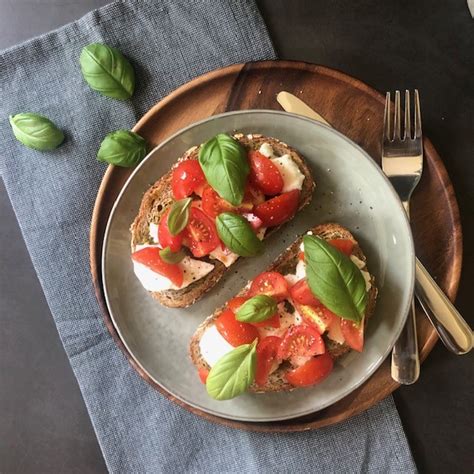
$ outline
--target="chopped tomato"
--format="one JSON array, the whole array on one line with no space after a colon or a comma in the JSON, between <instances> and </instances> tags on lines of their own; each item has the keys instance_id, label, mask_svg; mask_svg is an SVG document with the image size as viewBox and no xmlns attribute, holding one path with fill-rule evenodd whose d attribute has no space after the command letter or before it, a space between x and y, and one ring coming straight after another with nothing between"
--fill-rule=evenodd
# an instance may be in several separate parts
<instances>
[{"instance_id":1,"label":"chopped tomato","mask_svg":"<svg viewBox=\"0 0 474 474\"><path fill-rule=\"evenodd\" d=\"M325 351L325 345L320 335L316 329L311 326L304 324L291 326L286 332L279 349L279 357L282 359L289 359L294 362L301 358L310 357L316 355L323 354Z\"/></svg>"},{"instance_id":2,"label":"chopped tomato","mask_svg":"<svg viewBox=\"0 0 474 474\"><path fill-rule=\"evenodd\" d=\"M134 261L142 264L149 268L153 271L169 279L172 283L178 287L182 286L183 280L183 269L177 264L171 264L162 260L160 256L158 247L145 247L133 253L132 258Z\"/></svg>"},{"instance_id":3,"label":"chopped tomato","mask_svg":"<svg viewBox=\"0 0 474 474\"><path fill-rule=\"evenodd\" d=\"M324 380L332 371L334 363L331 357L328 353L312 358L303 365L286 373L286 379L291 385L299 387L311 386Z\"/></svg>"},{"instance_id":4,"label":"chopped tomato","mask_svg":"<svg viewBox=\"0 0 474 474\"><path fill-rule=\"evenodd\" d=\"M256 216L252 213L246 213L242 214L247 220L251 226L254 230L259 230L257 229L261 228L263 223L261 219Z\"/></svg>"},{"instance_id":5,"label":"chopped tomato","mask_svg":"<svg viewBox=\"0 0 474 474\"><path fill-rule=\"evenodd\" d=\"M264 202L265 201L265 197L262 191L259 189L249 184L247 184L245 191L244 197L244 201L250 202L255 206Z\"/></svg>"},{"instance_id":6,"label":"chopped tomato","mask_svg":"<svg viewBox=\"0 0 474 474\"><path fill-rule=\"evenodd\" d=\"M359 325L352 321L344 319L340 319L340 327L346 343L353 349L359 352L362 352L364 343L364 326L363 322Z\"/></svg>"},{"instance_id":7,"label":"chopped tomato","mask_svg":"<svg viewBox=\"0 0 474 474\"><path fill-rule=\"evenodd\" d=\"M251 184L258 188L266 195L274 196L282 192L283 186L283 179L277 166L267 157L258 151L251 151L248 153L250 168L249 180Z\"/></svg>"},{"instance_id":8,"label":"chopped tomato","mask_svg":"<svg viewBox=\"0 0 474 474\"><path fill-rule=\"evenodd\" d=\"M254 279L249 290L248 296L265 295L273 297L279 302L284 300L288 295L288 284L285 278L279 272L263 272Z\"/></svg>"},{"instance_id":9,"label":"chopped tomato","mask_svg":"<svg viewBox=\"0 0 474 474\"><path fill-rule=\"evenodd\" d=\"M281 343L281 338L276 336L267 336L258 343L256 351L257 363L255 379L256 384L261 386L266 384L270 373L275 364L279 363L278 354L278 350Z\"/></svg>"},{"instance_id":10,"label":"chopped tomato","mask_svg":"<svg viewBox=\"0 0 474 474\"><path fill-rule=\"evenodd\" d=\"M298 259L304 261L304 252L300 251L298 254Z\"/></svg>"},{"instance_id":11,"label":"chopped tomato","mask_svg":"<svg viewBox=\"0 0 474 474\"><path fill-rule=\"evenodd\" d=\"M266 327L279 328L280 326L280 316L277 312L275 315L268 319L264 321L256 323L250 323L256 327L261 327L265 328Z\"/></svg>"},{"instance_id":12,"label":"chopped tomato","mask_svg":"<svg viewBox=\"0 0 474 474\"><path fill-rule=\"evenodd\" d=\"M207 378L209 374L209 372L208 370L203 368L199 368L198 371L198 375L200 379L203 384L206 384Z\"/></svg>"},{"instance_id":13,"label":"chopped tomato","mask_svg":"<svg viewBox=\"0 0 474 474\"><path fill-rule=\"evenodd\" d=\"M228 301L227 306L230 310L236 313L237 311L249 298L242 296L237 296Z\"/></svg>"},{"instance_id":14,"label":"chopped tomato","mask_svg":"<svg viewBox=\"0 0 474 474\"><path fill-rule=\"evenodd\" d=\"M294 302L305 305L315 306L319 306L320 302L314 295L311 290L306 280L307 279L301 279L290 288L290 296Z\"/></svg>"},{"instance_id":15,"label":"chopped tomato","mask_svg":"<svg viewBox=\"0 0 474 474\"><path fill-rule=\"evenodd\" d=\"M181 249L183 238L180 234L176 235L172 235L168 227L168 223L167 222L170 209L163 215L159 223L158 230L158 239L161 247L163 248L170 247L171 252L177 252Z\"/></svg>"},{"instance_id":16,"label":"chopped tomato","mask_svg":"<svg viewBox=\"0 0 474 474\"><path fill-rule=\"evenodd\" d=\"M329 310L327 308L323 307L324 312L331 317L331 320L328 327L328 332L327 334L328 338L340 344L342 344L346 341L342 333L341 326L341 318L340 318Z\"/></svg>"},{"instance_id":17,"label":"chopped tomato","mask_svg":"<svg viewBox=\"0 0 474 474\"><path fill-rule=\"evenodd\" d=\"M232 346L236 347L245 344L252 343L258 336L258 331L253 325L236 320L235 315L231 310L225 309L218 317L215 324L219 332Z\"/></svg>"},{"instance_id":18,"label":"chopped tomato","mask_svg":"<svg viewBox=\"0 0 474 474\"><path fill-rule=\"evenodd\" d=\"M173 195L175 199L182 199L189 196L205 182L205 177L198 161L194 159L189 159L181 162L173 170L171 183Z\"/></svg>"},{"instance_id":19,"label":"chopped tomato","mask_svg":"<svg viewBox=\"0 0 474 474\"><path fill-rule=\"evenodd\" d=\"M265 227L277 226L289 220L296 212L299 202L300 190L293 190L291 191L277 196L259 205L255 208L254 213L262 220Z\"/></svg>"},{"instance_id":20,"label":"chopped tomato","mask_svg":"<svg viewBox=\"0 0 474 474\"><path fill-rule=\"evenodd\" d=\"M203 190L202 195L202 207L204 212L210 217L215 218L222 212L235 212L239 213L248 212L252 210L254 206L253 202L245 197L241 204L238 206L234 206L219 196L217 192L213 188L208 185L206 185Z\"/></svg>"},{"instance_id":21,"label":"chopped tomato","mask_svg":"<svg viewBox=\"0 0 474 474\"><path fill-rule=\"evenodd\" d=\"M297 311L308 324L316 328L319 334L323 334L329 327L330 323L332 322L332 318L331 313L326 311L326 308L321 306L315 307L307 305L303 305L297 304L296 307Z\"/></svg>"},{"instance_id":22,"label":"chopped tomato","mask_svg":"<svg viewBox=\"0 0 474 474\"><path fill-rule=\"evenodd\" d=\"M348 239L329 239L328 243L343 253L348 256L350 256L352 252L354 247L354 243L352 240Z\"/></svg>"},{"instance_id":23,"label":"chopped tomato","mask_svg":"<svg viewBox=\"0 0 474 474\"><path fill-rule=\"evenodd\" d=\"M206 214L196 207L191 207L189 220L187 225L183 232L184 240L185 244L190 248L194 256L198 257L202 257L208 254L217 247L220 243L214 221L209 218Z\"/></svg>"}]
</instances>

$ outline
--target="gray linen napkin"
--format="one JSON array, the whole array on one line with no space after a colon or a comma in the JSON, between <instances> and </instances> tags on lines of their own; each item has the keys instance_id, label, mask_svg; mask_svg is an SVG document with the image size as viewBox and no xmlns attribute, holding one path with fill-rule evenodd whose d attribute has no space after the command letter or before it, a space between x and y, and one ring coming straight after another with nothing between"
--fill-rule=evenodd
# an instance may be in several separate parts
<instances>
[{"instance_id":1,"label":"gray linen napkin","mask_svg":"<svg viewBox=\"0 0 474 474\"><path fill-rule=\"evenodd\" d=\"M176 87L204 72L233 63L276 57L265 27L253 0L237 1L202 0L116 2L87 15L80 20L48 34L0 53L0 142L2 146L0 169L23 234L73 370L77 378L110 472L333 472L408 472L416 470L393 401L389 398L364 414L337 426L301 434L257 434L233 430L209 423L176 406L150 387L134 372L106 330L94 293L88 267L88 236L92 207L105 166L94 159L98 145L107 132L120 128L130 128L149 107ZM101 97L87 86L81 76L78 59L82 46L97 41L116 46L132 61L138 77L135 95L131 101L123 102ZM54 152L42 153L25 148L13 138L7 116L24 111L32 111L51 117L66 133L66 142Z\"/></svg>"}]
</instances>

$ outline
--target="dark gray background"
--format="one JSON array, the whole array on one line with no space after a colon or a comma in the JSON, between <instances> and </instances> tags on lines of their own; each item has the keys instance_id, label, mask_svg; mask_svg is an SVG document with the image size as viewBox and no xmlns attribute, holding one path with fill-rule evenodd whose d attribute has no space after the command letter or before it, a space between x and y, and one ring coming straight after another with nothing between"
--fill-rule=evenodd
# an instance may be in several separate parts
<instances>
[{"instance_id":1,"label":"dark gray background","mask_svg":"<svg viewBox=\"0 0 474 474\"><path fill-rule=\"evenodd\" d=\"M474 285L473 243L474 239L474 23L463 0L436 2L429 0L390 1L260 0L259 5L281 58L306 60L339 69L361 79L381 91L418 87L422 93L424 131L432 140L443 158L455 186L462 215L465 247L463 273L457 304L472 326L474 321L469 291ZM77 472L102 472L106 469L79 390L63 350L4 188L0 180L0 473ZM395 399L419 469L428 472L472 472L474 467L472 418L473 396L473 356L454 357L438 344L424 365L419 383L396 391ZM99 0L0 0L0 49L62 25L107 2Z\"/></svg>"}]
</instances>

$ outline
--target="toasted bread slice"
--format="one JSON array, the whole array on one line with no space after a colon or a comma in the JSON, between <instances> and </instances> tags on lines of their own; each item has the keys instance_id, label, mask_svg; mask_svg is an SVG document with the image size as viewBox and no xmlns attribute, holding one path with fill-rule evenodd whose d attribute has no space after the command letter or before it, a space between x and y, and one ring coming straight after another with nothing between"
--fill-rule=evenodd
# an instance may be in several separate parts
<instances>
[{"instance_id":1,"label":"toasted bread slice","mask_svg":"<svg viewBox=\"0 0 474 474\"><path fill-rule=\"evenodd\" d=\"M131 247L133 252L138 244L153 243L149 234L149 223L158 224L161 217L174 201L171 188L172 172L176 164L172 169L151 186L144 195L138 213L131 227ZM186 307L191 305L199 299L217 283L228 268L218 260L202 258L206 261L214 265L214 269L204 277L184 288L176 290L167 290L156 292L150 292L152 296L165 306L170 307ZM298 166L301 172L305 177L300 195L299 210L306 206L311 200L315 184L310 171L304 160L298 152L279 140L256 134L243 135L235 133L234 137L248 150L258 150L263 143L269 143L277 155L288 154ZM193 159L197 161L200 147L196 146L187 151L178 161ZM278 227L270 228L266 235L273 233Z\"/></svg>"},{"instance_id":2,"label":"toasted bread slice","mask_svg":"<svg viewBox=\"0 0 474 474\"><path fill-rule=\"evenodd\" d=\"M313 235L317 235L325 239L350 239L355 243L352 255L366 263L366 258L357 242L351 233L346 229L338 224L332 223L315 226L312 230ZM224 306L217 310L200 325L193 336L190 343L190 358L199 371L199 369L210 370L210 367L204 359L201 354L199 343L203 334L207 328L211 326L224 309ZM303 237L299 237L287 250L281 254L273 264L273 265L265 271L276 271L284 275L294 273L298 262L298 256L299 250ZM289 363L281 365L278 369L269 376L268 383L263 387L253 384L248 390L252 392L276 392L293 390L295 387L286 382L284 375L291 367ZM326 348L334 360L338 359L351 350L349 346L345 343L341 344L334 342L324 335ZM368 294L368 302L365 315L365 325L374 312L377 290L374 277L371 274L370 279L371 287ZM245 295L247 288L244 288L237 296ZM367 271L367 267L365 266L361 269Z\"/></svg>"}]
</instances>

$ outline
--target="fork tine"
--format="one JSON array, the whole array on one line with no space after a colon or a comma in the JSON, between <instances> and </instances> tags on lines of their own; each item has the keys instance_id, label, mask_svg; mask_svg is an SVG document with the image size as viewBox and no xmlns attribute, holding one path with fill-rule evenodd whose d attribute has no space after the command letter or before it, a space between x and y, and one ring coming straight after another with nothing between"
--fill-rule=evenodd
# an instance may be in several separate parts
<instances>
[{"instance_id":1,"label":"fork tine","mask_svg":"<svg viewBox=\"0 0 474 474\"><path fill-rule=\"evenodd\" d=\"M384 136L387 140L391 140L392 138L390 132L390 92L387 92L386 95L385 107L384 112Z\"/></svg>"},{"instance_id":2,"label":"fork tine","mask_svg":"<svg viewBox=\"0 0 474 474\"><path fill-rule=\"evenodd\" d=\"M418 138L422 136L421 115L420 104L419 93L417 89L415 89L414 94L414 99L415 111L414 115L415 129L415 138Z\"/></svg>"},{"instance_id":3,"label":"fork tine","mask_svg":"<svg viewBox=\"0 0 474 474\"><path fill-rule=\"evenodd\" d=\"M406 139L410 139L411 137L410 108L410 94L409 90L405 90L405 107L404 114L405 112L404 123L404 140Z\"/></svg>"},{"instance_id":4,"label":"fork tine","mask_svg":"<svg viewBox=\"0 0 474 474\"><path fill-rule=\"evenodd\" d=\"M399 139L400 139L401 135L400 133L401 119L400 93L400 91L396 90L395 93L395 100L394 121L394 140Z\"/></svg>"}]
</instances>

